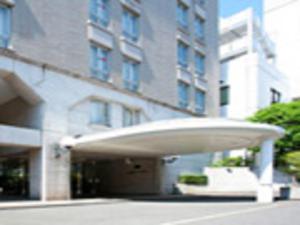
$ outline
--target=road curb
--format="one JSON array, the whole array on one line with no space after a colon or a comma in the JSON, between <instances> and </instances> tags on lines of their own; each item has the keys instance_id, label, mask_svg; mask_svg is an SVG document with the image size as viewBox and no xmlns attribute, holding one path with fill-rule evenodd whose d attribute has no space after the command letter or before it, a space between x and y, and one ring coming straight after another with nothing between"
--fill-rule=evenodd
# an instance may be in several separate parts
<instances>
[{"instance_id":1,"label":"road curb","mask_svg":"<svg viewBox=\"0 0 300 225\"><path fill-rule=\"evenodd\" d=\"M24 209L40 208L59 207L66 207L86 205L108 204L112 204L124 202L125 202L129 201L125 199L95 199L91 200L78 200L58 201L48 201L42 202L44 201L36 201L20 202L16 202L0 203L0 210Z\"/></svg>"}]
</instances>

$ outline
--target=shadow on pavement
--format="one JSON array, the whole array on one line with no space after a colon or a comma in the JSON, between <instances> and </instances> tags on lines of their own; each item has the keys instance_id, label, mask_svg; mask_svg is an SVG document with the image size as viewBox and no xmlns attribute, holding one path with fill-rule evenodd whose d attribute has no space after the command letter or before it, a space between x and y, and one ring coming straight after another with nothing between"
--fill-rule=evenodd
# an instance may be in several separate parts
<instances>
[{"instance_id":1,"label":"shadow on pavement","mask_svg":"<svg viewBox=\"0 0 300 225\"><path fill-rule=\"evenodd\" d=\"M174 196L125 196L119 196L119 198L122 198L127 199L131 201L144 202L150 202L175 203L205 203L216 203L237 202L254 202L256 201L255 197L246 197L226 196L188 196L176 195Z\"/></svg>"}]
</instances>

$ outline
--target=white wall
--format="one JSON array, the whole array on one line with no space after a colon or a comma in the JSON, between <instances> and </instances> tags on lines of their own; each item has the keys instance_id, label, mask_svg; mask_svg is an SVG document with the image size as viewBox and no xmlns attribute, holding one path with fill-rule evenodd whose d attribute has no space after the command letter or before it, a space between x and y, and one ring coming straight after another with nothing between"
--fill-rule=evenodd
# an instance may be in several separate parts
<instances>
[{"instance_id":1,"label":"white wall","mask_svg":"<svg viewBox=\"0 0 300 225\"><path fill-rule=\"evenodd\" d=\"M282 94L282 101L285 102L289 100L289 86L287 78L277 70L275 66L269 63L263 58L256 53L251 54L247 54L225 62L221 66L222 70L221 77L230 87L229 105L221 107L221 115L231 118L243 119L252 115L258 110L268 106L271 104L271 88L274 88Z\"/></svg>"},{"instance_id":2,"label":"white wall","mask_svg":"<svg viewBox=\"0 0 300 225\"><path fill-rule=\"evenodd\" d=\"M221 116L224 117L236 119L244 119L251 116L257 111L270 105L271 103L271 88L275 89L281 93L281 101L286 102L290 100L289 91L289 84L287 79L283 74L278 71L274 65L269 63L265 58L256 53L246 54L222 63L221 66L221 79L230 86L229 95L229 105L223 106L221 108ZM243 150L224 152L224 156L228 155L232 157L240 156L245 157L247 152Z\"/></svg>"},{"instance_id":3,"label":"white wall","mask_svg":"<svg viewBox=\"0 0 300 225\"><path fill-rule=\"evenodd\" d=\"M265 28L268 32L270 36L276 44L277 60L278 68L290 78L291 90L291 97L300 97L300 87L299 89L300 81L300 65L299 61L300 43L300 0L264 0L265 13L264 16Z\"/></svg>"},{"instance_id":4,"label":"white wall","mask_svg":"<svg viewBox=\"0 0 300 225\"><path fill-rule=\"evenodd\" d=\"M229 61L222 63L221 68L221 80L225 80L224 84L228 84L230 86L229 97L229 105L221 107L221 115L224 117L234 118L239 119L243 119L248 116L252 112L256 110L256 103L255 101L257 92L256 87L256 79L255 68L252 66L253 62L248 55L244 55Z\"/></svg>"}]
</instances>

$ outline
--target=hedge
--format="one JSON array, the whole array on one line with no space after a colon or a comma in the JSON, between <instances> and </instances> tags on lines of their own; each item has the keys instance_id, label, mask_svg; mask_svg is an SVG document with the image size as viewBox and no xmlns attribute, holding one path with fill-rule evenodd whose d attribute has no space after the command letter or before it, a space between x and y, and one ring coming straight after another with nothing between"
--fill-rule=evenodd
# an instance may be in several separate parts
<instances>
[{"instance_id":1,"label":"hedge","mask_svg":"<svg viewBox=\"0 0 300 225\"><path fill-rule=\"evenodd\" d=\"M198 174L183 174L178 177L178 182L184 184L199 185L203 185L203 186L208 184L208 177L206 175Z\"/></svg>"}]
</instances>

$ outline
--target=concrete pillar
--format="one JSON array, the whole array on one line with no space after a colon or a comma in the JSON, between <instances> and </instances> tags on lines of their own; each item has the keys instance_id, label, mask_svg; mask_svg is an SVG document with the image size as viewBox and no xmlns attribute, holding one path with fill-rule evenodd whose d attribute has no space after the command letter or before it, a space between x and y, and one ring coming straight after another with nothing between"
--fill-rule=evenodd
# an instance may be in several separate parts
<instances>
[{"instance_id":1,"label":"concrete pillar","mask_svg":"<svg viewBox=\"0 0 300 225\"><path fill-rule=\"evenodd\" d=\"M269 203L273 202L273 150L274 140L270 139L263 141L261 148L259 170L259 184L257 192L257 201L260 203Z\"/></svg>"},{"instance_id":2,"label":"concrete pillar","mask_svg":"<svg viewBox=\"0 0 300 225\"><path fill-rule=\"evenodd\" d=\"M43 133L43 153L44 151L43 177L44 177L42 186L44 195L43 196L43 201L56 200L69 200L71 196L71 192L70 188L71 188L70 180L71 154L69 151L63 150L57 155L55 150L57 145L63 136L67 134L57 132L45 131Z\"/></svg>"},{"instance_id":3,"label":"concrete pillar","mask_svg":"<svg viewBox=\"0 0 300 225\"><path fill-rule=\"evenodd\" d=\"M33 149L35 150L30 150L29 159L29 186L30 198L33 199L42 199L42 153L41 149Z\"/></svg>"}]
</instances>

